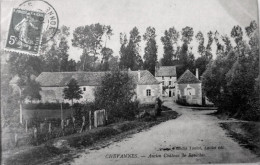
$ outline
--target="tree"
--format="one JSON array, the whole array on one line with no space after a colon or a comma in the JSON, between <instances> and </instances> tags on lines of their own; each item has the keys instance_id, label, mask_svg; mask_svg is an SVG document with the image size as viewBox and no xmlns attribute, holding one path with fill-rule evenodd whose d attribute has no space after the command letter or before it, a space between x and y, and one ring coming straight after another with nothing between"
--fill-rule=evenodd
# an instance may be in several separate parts
<instances>
[{"instance_id":1,"label":"tree","mask_svg":"<svg viewBox=\"0 0 260 165\"><path fill-rule=\"evenodd\" d=\"M208 36L208 42L206 48L205 54L206 58L208 61L212 59L212 52L211 54L212 49L211 46L213 42L213 34L210 30L207 34Z\"/></svg>"},{"instance_id":2,"label":"tree","mask_svg":"<svg viewBox=\"0 0 260 165\"><path fill-rule=\"evenodd\" d=\"M219 53L216 59L209 64L203 76L203 88L207 97L218 107L218 112L221 113L225 112L226 113L233 117L240 118L248 120L259 120L260 116L259 101L259 91L255 92L259 85L259 81L256 81L259 73L258 67L259 65L259 56L257 48L251 45L255 45L254 41L259 42L254 39L252 39L253 35L248 35L249 37L249 44L245 41L243 39L242 29L238 26L234 26L231 32L231 36L235 39L236 46L233 48L230 41L228 37L221 37L225 44L224 50ZM250 34L252 29L248 28L245 29L248 29ZM250 44L250 41L254 42Z\"/></svg>"},{"instance_id":3,"label":"tree","mask_svg":"<svg viewBox=\"0 0 260 165\"><path fill-rule=\"evenodd\" d=\"M139 44L141 40L141 37L137 28L138 27L134 27L130 32L130 37L128 43L126 37L126 35L125 34L121 34L120 40L121 44L120 53L121 56L120 61L120 66L122 69L126 69L130 68L132 70L137 70L142 68L143 66L143 62L141 57L139 53L140 46Z\"/></svg>"},{"instance_id":4,"label":"tree","mask_svg":"<svg viewBox=\"0 0 260 165\"><path fill-rule=\"evenodd\" d=\"M21 78L26 79L30 77L32 75L38 76L42 71L43 61L37 56L33 56L22 54L11 52L9 58L7 62L9 65L10 74L13 76L17 75Z\"/></svg>"},{"instance_id":5,"label":"tree","mask_svg":"<svg viewBox=\"0 0 260 165\"><path fill-rule=\"evenodd\" d=\"M238 46L239 44L242 40L243 36L243 32L241 27L237 25L238 26L234 26L231 32L231 37L234 38L235 41Z\"/></svg>"},{"instance_id":6,"label":"tree","mask_svg":"<svg viewBox=\"0 0 260 165\"><path fill-rule=\"evenodd\" d=\"M109 64L109 70L112 70L119 69L119 57L117 56L112 56L108 62Z\"/></svg>"},{"instance_id":7,"label":"tree","mask_svg":"<svg viewBox=\"0 0 260 165\"><path fill-rule=\"evenodd\" d=\"M103 55L101 62L101 70L104 71L108 71L109 69L109 61L113 56L113 50L109 48L104 47L101 51L102 57Z\"/></svg>"},{"instance_id":8,"label":"tree","mask_svg":"<svg viewBox=\"0 0 260 165\"><path fill-rule=\"evenodd\" d=\"M32 100L40 100L41 98L40 92L41 90L40 84L34 80L29 79L27 83L22 92L22 94L24 98L28 98L32 103Z\"/></svg>"},{"instance_id":9,"label":"tree","mask_svg":"<svg viewBox=\"0 0 260 165\"><path fill-rule=\"evenodd\" d=\"M67 39L70 34L69 29L70 31L69 27L65 26L62 26L57 32L55 36L47 45L42 48L43 55L41 57L43 60L45 65L44 66L44 71L57 72L71 71L75 71L75 66L76 68L75 62L71 62L74 60L68 60L69 56L68 51L69 50L68 41ZM73 66L70 65L75 65Z\"/></svg>"},{"instance_id":10,"label":"tree","mask_svg":"<svg viewBox=\"0 0 260 165\"><path fill-rule=\"evenodd\" d=\"M202 32L198 32L196 36L197 41L199 42L198 51L198 52L201 56L196 59L195 62L195 68L198 68L199 72L199 76L201 76L204 72L206 69L206 67L211 60L212 58L212 52L211 54L212 49L211 46L213 42L213 34L210 30L207 34L208 38L208 42L205 48L204 43L204 37ZM215 34L215 38L214 38L217 44L219 43L218 40L216 33Z\"/></svg>"},{"instance_id":11,"label":"tree","mask_svg":"<svg viewBox=\"0 0 260 165\"><path fill-rule=\"evenodd\" d=\"M80 57L81 61L79 64L83 67L81 67L83 71L85 71L91 68L91 69L95 68L95 62L98 58L96 57L99 53L103 46L102 41L103 41L103 37L107 37L106 38L105 40L109 39L112 34L112 30L110 26L102 25L98 23L97 24L93 24L84 26L77 27L74 31L73 33L72 46L77 47L83 49L83 53L81 59ZM91 64L88 60L92 59ZM90 63L90 67L86 68L85 66L89 66Z\"/></svg>"},{"instance_id":12,"label":"tree","mask_svg":"<svg viewBox=\"0 0 260 165\"><path fill-rule=\"evenodd\" d=\"M155 28L151 27L149 27L146 29L146 33L143 36L144 40L147 41L146 44L144 56L144 69L146 69L150 71L154 76L155 72L155 67L157 60L157 46L155 38L156 36L155 32Z\"/></svg>"},{"instance_id":13,"label":"tree","mask_svg":"<svg viewBox=\"0 0 260 165\"><path fill-rule=\"evenodd\" d=\"M64 89L63 91L64 95L64 99L68 99L71 100L72 106L73 104L73 99L80 100L78 99L82 98L82 95L81 94L83 93L80 87L79 86L77 81L73 78L72 78L67 85L69 87L65 88Z\"/></svg>"},{"instance_id":14,"label":"tree","mask_svg":"<svg viewBox=\"0 0 260 165\"><path fill-rule=\"evenodd\" d=\"M163 44L164 52L163 57L161 61L163 66L169 66L173 65L174 61L177 57L178 51L178 47L176 51L174 49L174 45L176 45L179 38L179 32L173 27L170 28L164 32L164 36L160 38Z\"/></svg>"},{"instance_id":15,"label":"tree","mask_svg":"<svg viewBox=\"0 0 260 165\"><path fill-rule=\"evenodd\" d=\"M183 28L181 34L182 32L182 36L181 41L182 39L183 43L178 55L179 59L179 66L177 68L177 73L178 77L182 75L187 69L192 70L190 71L194 72L194 63L195 59L193 54L190 50L189 52L189 45L192 40L192 39L194 32L192 27L190 27L186 26L188 27Z\"/></svg>"},{"instance_id":16,"label":"tree","mask_svg":"<svg viewBox=\"0 0 260 165\"><path fill-rule=\"evenodd\" d=\"M186 26L186 27L182 29L182 39L181 39L184 43L189 44L190 44L190 43L192 40L194 33L193 28L192 27Z\"/></svg>"},{"instance_id":17,"label":"tree","mask_svg":"<svg viewBox=\"0 0 260 165\"><path fill-rule=\"evenodd\" d=\"M135 111L137 107L133 108L134 102L133 103L133 98L135 94L135 86L131 77L129 76L127 71L121 71L118 69L116 69L111 72L107 73L102 79L101 86L97 88L96 87L95 96L95 104L99 106L99 108L103 108L107 110L108 112L108 118L111 120L116 120L121 118L126 119L133 119L135 115Z\"/></svg>"},{"instance_id":18,"label":"tree","mask_svg":"<svg viewBox=\"0 0 260 165\"><path fill-rule=\"evenodd\" d=\"M195 37L199 43L198 49L198 53L202 56L203 56L205 52L204 39L205 41L204 36L203 34L200 30Z\"/></svg>"}]
</instances>

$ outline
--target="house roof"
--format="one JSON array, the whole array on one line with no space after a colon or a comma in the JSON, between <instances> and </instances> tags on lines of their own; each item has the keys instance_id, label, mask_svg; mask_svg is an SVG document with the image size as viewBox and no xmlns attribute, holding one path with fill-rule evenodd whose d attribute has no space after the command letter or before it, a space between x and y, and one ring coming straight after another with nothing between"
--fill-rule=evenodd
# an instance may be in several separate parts
<instances>
[{"instance_id":1,"label":"house roof","mask_svg":"<svg viewBox=\"0 0 260 165\"><path fill-rule=\"evenodd\" d=\"M201 83L201 81L197 78L196 77L193 73L188 70L186 70L180 77L177 81L178 84L190 84Z\"/></svg>"},{"instance_id":2,"label":"house roof","mask_svg":"<svg viewBox=\"0 0 260 165\"><path fill-rule=\"evenodd\" d=\"M159 68L155 70L155 77L168 76L176 77L176 66L160 66Z\"/></svg>"},{"instance_id":3,"label":"house roof","mask_svg":"<svg viewBox=\"0 0 260 165\"><path fill-rule=\"evenodd\" d=\"M66 86L69 81L73 78L77 81L79 86L97 86L101 85L102 77L106 75L105 74L110 72L42 72L36 79L40 84L41 86L48 87L52 87L56 86L57 87L61 87ZM146 70L142 70L141 72L140 70L140 79L138 82L138 71L128 71L130 77L132 77L135 84L143 85L160 84L150 72Z\"/></svg>"}]
</instances>

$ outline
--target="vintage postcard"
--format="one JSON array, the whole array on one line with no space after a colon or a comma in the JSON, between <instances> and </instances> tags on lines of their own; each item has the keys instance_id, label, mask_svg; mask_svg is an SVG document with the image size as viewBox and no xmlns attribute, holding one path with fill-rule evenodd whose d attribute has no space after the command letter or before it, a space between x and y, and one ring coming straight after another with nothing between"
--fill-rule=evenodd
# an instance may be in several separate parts
<instances>
[{"instance_id":1,"label":"vintage postcard","mask_svg":"<svg viewBox=\"0 0 260 165\"><path fill-rule=\"evenodd\" d=\"M46 164L79 165L130 165L213 164L260 164L260 88L259 59L260 55L259 0L73 0L1 0L0 30L1 36L1 165L41 165Z\"/></svg>"}]
</instances>

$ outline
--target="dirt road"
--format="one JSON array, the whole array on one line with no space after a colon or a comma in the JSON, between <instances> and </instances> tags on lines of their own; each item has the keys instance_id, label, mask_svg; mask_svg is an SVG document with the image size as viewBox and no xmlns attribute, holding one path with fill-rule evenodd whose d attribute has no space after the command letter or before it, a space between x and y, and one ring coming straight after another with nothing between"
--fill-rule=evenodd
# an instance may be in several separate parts
<instances>
[{"instance_id":1,"label":"dirt road","mask_svg":"<svg viewBox=\"0 0 260 165\"><path fill-rule=\"evenodd\" d=\"M71 162L68 164L82 165L91 164L89 165L102 164L108 165L121 164L145 164L149 165L156 164L191 163L236 163L255 162L259 161L259 157L251 153L250 151L239 146L239 144L226 135L224 130L219 125L220 120L213 116L207 114L213 111L194 111L190 108L182 107L170 102L165 102L165 105L171 108L182 115L176 119L165 122L153 127L149 130L132 135L132 137L110 145L108 147L98 150L87 150Z\"/></svg>"}]
</instances>

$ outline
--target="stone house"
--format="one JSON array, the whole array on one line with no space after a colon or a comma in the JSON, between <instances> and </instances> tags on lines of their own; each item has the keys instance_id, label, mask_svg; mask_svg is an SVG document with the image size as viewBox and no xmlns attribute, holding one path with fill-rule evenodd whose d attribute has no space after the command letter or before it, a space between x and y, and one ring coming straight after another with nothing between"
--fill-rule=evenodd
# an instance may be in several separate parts
<instances>
[{"instance_id":1,"label":"stone house","mask_svg":"<svg viewBox=\"0 0 260 165\"><path fill-rule=\"evenodd\" d=\"M179 78L176 82L176 92L180 101L180 99L187 100L185 101L189 104L195 104L202 105L202 89L201 82L198 78L198 69L196 69L196 76L191 72L188 70L185 71Z\"/></svg>"},{"instance_id":2,"label":"stone house","mask_svg":"<svg viewBox=\"0 0 260 165\"><path fill-rule=\"evenodd\" d=\"M77 81L79 85L83 92L82 96L84 96L79 100L75 100L75 102L91 102L95 100L94 94L95 88L101 85L102 78L107 72L42 72L36 79L40 84L42 89L40 93L42 97L40 102L66 102L70 103L70 100L63 100L63 91L67 86L68 82L73 78ZM154 103L156 98L160 97L161 89L160 84L150 72L146 70L139 71L127 71L130 77L132 77L133 83L137 85L135 90L136 94L135 98L139 100L141 104L142 103Z\"/></svg>"},{"instance_id":3,"label":"stone house","mask_svg":"<svg viewBox=\"0 0 260 165\"><path fill-rule=\"evenodd\" d=\"M174 101L176 99L176 95L175 84L177 78L176 71L176 67L174 66L156 66L155 71L155 77L160 83L161 81L162 87L162 91L161 95L164 97L173 97Z\"/></svg>"}]
</instances>

